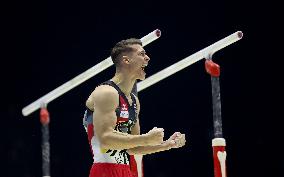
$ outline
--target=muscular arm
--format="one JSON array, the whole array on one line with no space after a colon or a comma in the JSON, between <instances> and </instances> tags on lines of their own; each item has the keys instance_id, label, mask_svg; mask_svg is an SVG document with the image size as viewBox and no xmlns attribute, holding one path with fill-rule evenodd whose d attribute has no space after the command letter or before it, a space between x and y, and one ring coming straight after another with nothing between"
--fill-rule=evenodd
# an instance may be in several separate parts
<instances>
[{"instance_id":1,"label":"muscular arm","mask_svg":"<svg viewBox=\"0 0 284 177\"><path fill-rule=\"evenodd\" d=\"M179 139L178 137L177 139L176 136L178 133L173 134L168 140L161 143L157 145L140 146L128 149L127 152L131 155L143 155L155 153L168 150L172 148L177 148L177 142L179 141L183 141L182 139L184 135L180 135ZM140 126L139 117L137 121L137 122L133 128L132 130L132 134L135 135L140 135ZM138 112L138 116L140 112L140 103L138 98L136 98ZM184 144L180 146L180 147L184 145Z\"/></svg>"},{"instance_id":2,"label":"muscular arm","mask_svg":"<svg viewBox=\"0 0 284 177\"><path fill-rule=\"evenodd\" d=\"M160 143L162 144L151 146L140 146L128 149L127 152L131 155L143 155L150 154L162 151L169 150L171 148L168 143ZM139 135L140 133L140 131L139 118L135 126L133 127L132 132L133 135Z\"/></svg>"},{"instance_id":3,"label":"muscular arm","mask_svg":"<svg viewBox=\"0 0 284 177\"><path fill-rule=\"evenodd\" d=\"M93 102L93 104L87 101L88 105L93 105L94 112L93 119L94 129L95 133L99 140L102 148L107 149L127 149L135 147L149 144L153 144L153 142L149 142L150 138L148 134L140 135L131 135L124 133L119 132L114 130L116 123L117 118L116 115L115 110L119 104L119 96L116 90L109 86L100 86L94 91L90 97Z\"/></svg>"},{"instance_id":4,"label":"muscular arm","mask_svg":"<svg viewBox=\"0 0 284 177\"><path fill-rule=\"evenodd\" d=\"M168 140L164 141L157 145L145 145L132 148L128 149L127 152L131 155L143 155L155 153L172 149L173 148L178 148L184 146L186 141L185 140L185 135L178 132L175 132ZM136 125L135 125L133 133L138 133L140 129L139 123L138 121Z\"/></svg>"}]
</instances>

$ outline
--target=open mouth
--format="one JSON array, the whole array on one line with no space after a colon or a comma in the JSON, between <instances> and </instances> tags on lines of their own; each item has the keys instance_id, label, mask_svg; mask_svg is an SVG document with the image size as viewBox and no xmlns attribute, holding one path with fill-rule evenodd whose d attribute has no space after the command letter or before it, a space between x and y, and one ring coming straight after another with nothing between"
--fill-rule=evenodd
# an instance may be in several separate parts
<instances>
[{"instance_id":1,"label":"open mouth","mask_svg":"<svg viewBox=\"0 0 284 177\"><path fill-rule=\"evenodd\" d=\"M148 64L143 64L141 67L142 70L145 71L145 67L146 68Z\"/></svg>"}]
</instances>

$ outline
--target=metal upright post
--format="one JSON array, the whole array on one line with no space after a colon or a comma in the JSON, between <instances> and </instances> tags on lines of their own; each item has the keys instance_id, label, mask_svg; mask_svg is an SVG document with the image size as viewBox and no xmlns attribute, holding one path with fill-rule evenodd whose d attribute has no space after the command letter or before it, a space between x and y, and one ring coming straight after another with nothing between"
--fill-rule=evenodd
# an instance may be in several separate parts
<instances>
[{"instance_id":1,"label":"metal upright post","mask_svg":"<svg viewBox=\"0 0 284 177\"><path fill-rule=\"evenodd\" d=\"M42 176L45 177L50 177L50 151L49 134L49 124L50 120L49 113L47 109L47 105L46 104L42 104L41 106L40 115L41 128L42 134L42 146L41 144L42 150Z\"/></svg>"},{"instance_id":2,"label":"metal upright post","mask_svg":"<svg viewBox=\"0 0 284 177\"><path fill-rule=\"evenodd\" d=\"M217 177L225 177L227 176L226 167L226 153L225 149L226 145L225 139L223 137L222 126L221 107L220 86L219 79L220 73L220 69L219 65L213 62L211 56L206 59L205 64L205 68L207 72L207 73L211 75L212 99L213 113L214 137L212 141L213 152L214 168L214 176Z\"/></svg>"}]
</instances>

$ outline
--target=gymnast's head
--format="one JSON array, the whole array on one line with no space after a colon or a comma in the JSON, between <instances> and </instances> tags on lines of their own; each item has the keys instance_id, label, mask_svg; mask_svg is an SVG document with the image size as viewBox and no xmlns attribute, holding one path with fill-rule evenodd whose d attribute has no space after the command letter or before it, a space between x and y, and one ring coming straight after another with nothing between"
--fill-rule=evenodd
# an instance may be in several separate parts
<instances>
[{"instance_id":1,"label":"gymnast's head","mask_svg":"<svg viewBox=\"0 0 284 177\"><path fill-rule=\"evenodd\" d=\"M127 74L130 78L144 80L146 75L145 71L145 67L147 66L150 59L143 47L140 39L132 38L129 39L123 40L119 42L112 48L111 52L111 56L112 60L115 65L117 74L118 73Z\"/></svg>"}]
</instances>

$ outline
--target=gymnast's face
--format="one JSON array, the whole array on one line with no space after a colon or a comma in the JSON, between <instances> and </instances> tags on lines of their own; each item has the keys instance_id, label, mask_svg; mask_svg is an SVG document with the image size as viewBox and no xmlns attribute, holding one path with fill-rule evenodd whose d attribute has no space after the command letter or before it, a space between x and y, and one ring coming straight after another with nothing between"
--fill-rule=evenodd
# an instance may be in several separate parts
<instances>
[{"instance_id":1,"label":"gymnast's face","mask_svg":"<svg viewBox=\"0 0 284 177\"><path fill-rule=\"evenodd\" d=\"M129 71L132 76L136 79L144 80L146 76L145 69L147 66L150 59L141 45L137 44L133 45L132 44L132 48L135 49L128 55L129 61Z\"/></svg>"}]
</instances>

